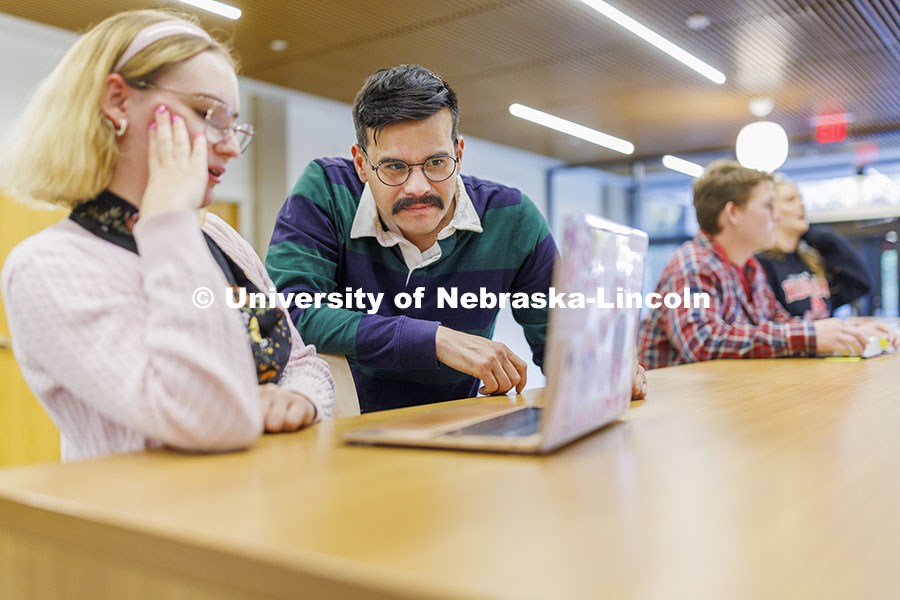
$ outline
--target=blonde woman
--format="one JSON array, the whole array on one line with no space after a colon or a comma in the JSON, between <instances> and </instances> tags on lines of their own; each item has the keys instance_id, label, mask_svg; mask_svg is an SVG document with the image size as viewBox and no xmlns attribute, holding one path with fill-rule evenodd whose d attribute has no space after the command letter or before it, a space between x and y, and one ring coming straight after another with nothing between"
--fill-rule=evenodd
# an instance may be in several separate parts
<instances>
[{"instance_id":1,"label":"blonde woman","mask_svg":"<svg viewBox=\"0 0 900 600\"><path fill-rule=\"evenodd\" d=\"M213 214L200 226L197 210L209 204L229 162L240 155L254 135L252 127L238 124L238 84L230 51L189 18L147 9L109 17L79 39L40 87L23 116L0 168L0 189L13 197L43 201L72 208L70 217L22 242L11 253L2 271L2 286L16 356L25 378L60 430L63 460L166 446L192 451L226 451L250 446L262 431L294 430L331 414L333 381L327 367L311 346L305 346L284 310L227 307L225 289L267 290L272 284L251 246ZM198 288L211 290L215 301L203 309L208 298Z\"/></svg>"},{"instance_id":2,"label":"blonde woman","mask_svg":"<svg viewBox=\"0 0 900 600\"><path fill-rule=\"evenodd\" d=\"M777 299L791 315L810 320L824 319L830 317L834 309L867 293L872 284L860 256L847 240L828 229L811 231L802 197L795 183L781 178L775 185L775 207L781 217L775 226L775 244L772 249L757 256L766 273L770 285ZM895 348L900 346L900 332L891 329L884 324L867 318L852 318L847 322L861 327L865 335L887 338Z\"/></svg>"},{"instance_id":3,"label":"blonde woman","mask_svg":"<svg viewBox=\"0 0 900 600\"><path fill-rule=\"evenodd\" d=\"M812 319L828 318L834 309L867 293L871 286L870 279L859 254L845 239L827 229L811 231L802 197L797 186L789 180L781 179L775 185L775 205L782 218L776 225L775 247L758 256L777 298L792 315Z\"/></svg>"}]
</instances>

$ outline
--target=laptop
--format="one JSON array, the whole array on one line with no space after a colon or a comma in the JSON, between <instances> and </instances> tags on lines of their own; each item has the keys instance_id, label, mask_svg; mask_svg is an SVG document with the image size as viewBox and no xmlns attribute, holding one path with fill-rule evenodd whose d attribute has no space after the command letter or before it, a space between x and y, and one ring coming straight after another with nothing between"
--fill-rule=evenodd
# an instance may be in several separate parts
<instances>
[{"instance_id":1,"label":"laptop","mask_svg":"<svg viewBox=\"0 0 900 600\"><path fill-rule=\"evenodd\" d=\"M555 265L553 283L555 290L566 294L567 307L552 307L545 349L546 387L541 394L528 394L525 402L514 402L505 396L484 397L481 402L447 405L443 403L413 417L400 416L344 433L343 438L349 443L476 450L532 454L545 454L598 429L616 419L628 409L631 398L634 348L640 308L637 302L625 303L629 293L641 294L648 237L645 232L585 213L568 214L564 225L562 258ZM584 307L573 307L578 298L570 294L584 294ZM623 302L615 303L620 292Z\"/></svg>"}]
</instances>

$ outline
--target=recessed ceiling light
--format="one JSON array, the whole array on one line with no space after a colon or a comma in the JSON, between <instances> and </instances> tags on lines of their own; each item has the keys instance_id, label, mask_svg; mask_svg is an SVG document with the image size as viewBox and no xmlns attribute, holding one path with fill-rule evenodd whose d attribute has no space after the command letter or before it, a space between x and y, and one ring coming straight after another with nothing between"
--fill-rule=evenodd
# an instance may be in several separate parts
<instances>
[{"instance_id":1,"label":"recessed ceiling light","mask_svg":"<svg viewBox=\"0 0 900 600\"><path fill-rule=\"evenodd\" d=\"M584 140L613 150L625 154L633 154L635 145L627 141L598 131L521 104L515 103L509 106L509 112L513 115Z\"/></svg>"},{"instance_id":2,"label":"recessed ceiling light","mask_svg":"<svg viewBox=\"0 0 900 600\"><path fill-rule=\"evenodd\" d=\"M769 97L757 97L759 98L754 98L748 101L748 109L756 118L764 118L770 114L774 108L774 100Z\"/></svg>"},{"instance_id":3,"label":"recessed ceiling light","mask_svg":"<svg viewBox=\"0 0 900 600\"><path fill-rule=\"evenodd\" d=\"M182 0L182 2L233 20L240 18L242 14L241 10L235 7L213 0Z\"/></svg>"},{"instance_id":4,"label":"recessed ceiling light","mask_svg":"<svg viewBox=\"0 0 900 600\"><path fill-rule=\"evenodd\" d=\"M687 27L694 31L701 31L707 29L711 23L710 17L700 11L687 17L685 21Z\"/></svg>"},{"instance_id":5,"label":"recessed ceiling light","mask_svg":"<svg viewBox=\"0 0 900 600\"><path fill-rule=\"evenodd\" d=\"M716 83L721 84L725 82L726 78L724 74L627 15L602 0L581 0L581 1L636 35Z\"/></svg>"},{"instance_id":6,"label":"recessed ceiling light","mask_svg":"<svg viewBox=\"0 0 900 600\"><path fill-rule=\"evenodd\" d=\"M284 40L279 39L275 39L270 42L269 46L270 50L277 52L282 52L286 50L289 44Z\"/></svg>"},{"instance_id":7,"label":"recessed ceiling light","mask_svg":"<svg viewBox=\"0 0 900 600\"><path fill-rule=\"evenodd\" d=\"M703 173L704 169L701 165L670 155L665 155L662 159L662 163L665 167L690 176L693 177L700 177Z\"/></svg>"}]
</instances>

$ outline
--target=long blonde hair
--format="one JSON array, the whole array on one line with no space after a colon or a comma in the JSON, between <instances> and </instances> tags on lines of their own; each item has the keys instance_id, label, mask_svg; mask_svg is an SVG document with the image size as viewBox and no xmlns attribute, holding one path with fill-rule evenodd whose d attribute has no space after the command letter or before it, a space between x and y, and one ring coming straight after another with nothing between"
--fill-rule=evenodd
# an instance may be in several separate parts
<instances>
[{"instance_id":1,"label":"long blonde hair","mask_svg":"<svg viewBox=\"0 0 900 600\"><path fill-rule=\"evenodd\" d=\"M138 10L120 13L104 20L78 39L54 70L40 84L15 127L0 164L0 191L19 200L44 202L71 208L94 197L110 183L119 156L114 125L101 109L101 101L108 77L116 63L139 32L152 24L177 18L198 24L194 17L170 11L154 10ZM152 43L129 60L117 71L127 80L142 80L151 83L170 67L207 50L216 50L222 53L236 70L237 64L230 48L223 43L190 35L179 35L165 38Z\"/></svg>"},{"instance_id":2,"label":"long blonde hair","mask_svg":"<svg viewBox=\"0 0 900 600\"><path fill-rule=\"evenodd\" d=\"M819 279L827 279L825 262L820 252L800 238L795 252L811 272ZM776 239L776 245L772 248L764 253L764 256L777 260L783 260L787 253L784 249L780 248ZM774 174L774 180L776 192L780 186L789 185L797 187L795 183L787 178L783 173Z\"/></svg>"}]
</instances>

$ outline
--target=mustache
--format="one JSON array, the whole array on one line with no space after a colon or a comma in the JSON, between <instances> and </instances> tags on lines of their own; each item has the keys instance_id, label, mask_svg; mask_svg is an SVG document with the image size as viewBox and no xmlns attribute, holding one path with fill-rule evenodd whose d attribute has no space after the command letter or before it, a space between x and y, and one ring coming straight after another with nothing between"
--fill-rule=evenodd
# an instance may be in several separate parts
<instances>
[{"instance_id":1,"label":"mustache","mask_svg":"<svg viewBox=\"0 0 900 600\"><path fill-rule=\"evenodd\" d=\"M407 197L400 198L392 205L391 214L395 215L400 211L415 205L428 205L437 207L439 210L443 210L444 206L443 200L438 195L427 195L419 198Z\"/></svg>"}]
</instances>

